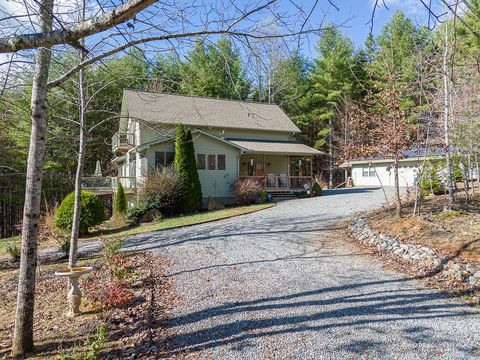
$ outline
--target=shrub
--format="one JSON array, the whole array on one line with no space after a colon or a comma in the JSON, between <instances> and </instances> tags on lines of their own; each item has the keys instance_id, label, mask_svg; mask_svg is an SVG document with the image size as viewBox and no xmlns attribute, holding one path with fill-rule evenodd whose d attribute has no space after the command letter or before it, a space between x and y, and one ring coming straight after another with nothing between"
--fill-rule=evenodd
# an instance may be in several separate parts
<instances>
[{"instance_id":1,"label":"shrub","mask_svg":"<svg viewBox=\"0 0 480 360\"><path fill-rule=\"evenodd\" d=\"M245 205L253 203L259 198L259 193L263 190L263 186L262 182L256 179L250 178L246 178L238 181L234 184L234 188L240 204Z\"/></svg>"},{"instance_id":2,"label":"shrub","mask_svg":"<svg viewBox=\"0 0 480 360\"><path fill-rule=\"evenodd\" d=\"M134 224L138 223L141 217L149 210L146 204L142 203L139 203L134 206L127 209L126 218L126 222L129 224Z\"/></svg>"},{"instance_id":3,"label":"shrub","mask_svg":"<svg viewBox=\"0 0 480 360\"><path fill-rule=\"evenodd\" d=\"M80 202L81 209L80 222L80 234L86 234L90 227L101 224L105 219L105 211L102 201L95 195L86 191L81 191ZM54 220L56 228L64 230L70 230L72 226L73 213L74 209L74 192L72 192L64 199L56 211Z\"/></svg>"},{"instance_id":4,"label":"shrub","mask_svg":"<svg viewBox=\"0 0 480 360\"><path fill-rule=\"evenodd\" d=\"M262 190L258 195L259 202L264 203L265 203L269 201L268 193L264 190Z\"/></svg>"},{"instance_id":5,"label":"shrub","mask_svg":"<svg viewBox=\"0 0 480 360\"><path fill-rule=\"evenodd\" d=\"M322 193L322 188L318 182L314 182L313 186L312 187L312 195L315 196L320 196Z\"/></svg>"},{"instance_id":6,"label":"shrub","mask_svg":"<svg viewBox=\"0 0 480 360\"><path fill-rule=\"evenodd\" d=\"M15 243L10 243L5 246L5 249L7 253L10 257L13 262L19 262L20 260L21 254L21 250L19 245Z\"/></svg>"},{"instance_id":7,"label":"shrub","mask_svg":"<svg viewBox=\"0 0 480 360\"><path fill-rule=\"evenodd\" d=\"M163 214L169 215L177 213L181 204L182 186L182 181L174 167L164 167L149 172L139 187L139 205L137 210L143 210L137 213L141 215L147 211L153 209L157 209ZM129 216L134 215L131 211Z\"/></svg>"},{"instance_id":8,"label":"shrub","mask_svg":"<svg viewBox=\"0 0 480 360\"><path fill-rule=\"evenodd\" d=\"M127 207L126 195L125 194L124 189L120 181L118 181L117 190L115 198L114 209L114 215L118 216L126 213Z\"/></svg>"},{"instance_id":9,"label":"shrub","mask_svg":"<svg viewBox=\"0 0 480 360\"><path fill-rule=\"evenodd\" d=\"M110 281L110 280L101 275L100 271L96 271L88 277L83 286L85 290L85 294L88 299L104 309L120 308L126 305L133 298L133 294L128 288L126 284L121 281L117 280Z\"/></svg>"},{"instance_id":10,"label":"shrub","mask_svg":"<svg viewBox=\"0 0 480 360\"><path fill-rule=\"evenodd\" d=\"M420 189L422 195L431 195L429 194L440 195L445 194L446 188L442 180L437 174L436 170L431 170L427 176L421 180L419 185Z\"/></svg>"}]
</instances>

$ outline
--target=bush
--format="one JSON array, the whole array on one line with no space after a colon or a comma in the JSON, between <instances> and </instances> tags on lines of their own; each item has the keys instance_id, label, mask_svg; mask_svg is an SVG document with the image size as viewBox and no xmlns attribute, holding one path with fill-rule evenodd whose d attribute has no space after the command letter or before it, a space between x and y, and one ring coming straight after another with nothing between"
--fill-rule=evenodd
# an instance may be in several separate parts
<instances>
[{"instance_id":1,"label":"bush","mask_svg":"<svg viewBox=\"0 0 480 360\"><path fill-rule=\"evenodd\" d=\"M314 182L314 183L311 190L313 196L320 196L322 193L322 188L318 182Z\"/></svg>"},{"instance_id":2,"label":"bush","mask_svg":"<svg viewBox=\"0 0 480 360\"><path fill-rule=\"evenodd\" d=\"M5 245L5 249L7 253L10 257L13 263L14 262L19 262L20 260L21 254L21 250L18 244L12 243Z\"/></svg>"},{"instance_id":3,"label":"bush","mask_svg":"<svg viewBox=\"0 0 480 360\"><path fill-rule=\"evenodd\" d=\"M137 221L139 217L138 214L142 215L147 211L153 209L159 210L162 214L169 215L177 213L181 205L182 185L181 178L173 167L164 167L149 172L139 187L139 205L136 211L141 210L144 212L137 212ZM130 217L135 212L130 212Z\"/></svg>"},{"instance_id":4,"label":"bush","mask_svg":"<svg viewBox=\"0 0 480 360\"><path fill-rule=\"evenodd\" d=\"M125 194L124 189L120 181L118 181L117 190L115 198L114 209L114 215L119 216L117 215L122 215L126 213L127 207L126 195Z\"/></svg>"},{"instance_id":5,"label":"bush","mask_svg":"<svg viewBox=\"0 0 480 360\"><path fill-rule=\"evenodd\" d=\"M127 209L126 218L126 219L127 224L134 225L132 224L137 224L142 216L149 210L146 204L140 203L139 203L134 206Z\"/></svg>"},{"instance_id":6,"label":"bush","mask_svg":"<svg viewBox=\"0 0 480 360\"><path fill-rule=\"evenodd\" d=\"M255 203L259 197L260 194L263 189L263 183L256 179L250 178L246 178L238 181L234 184L234 188L240 204L245 205Z\"/></svg>"},{"instance_id":7,"label":"bush","mask_svg":"<svg viewBox=\"0 0 480 360\"><path fill-rule=\"evenodd\" d=\"M88 299L99 306L104 309L121 308L133 299L133 293L128 288L126 284L119 280L114 280L112 281L101 275L100 272L96 271L90 275L84 283L85 295Z\"/></svg>"},{"instance_id":8,"label":"bush","mask_svg":"<svg viewBox=\"0 0 480 360\"><path fill-rule=\"evenodd\" d=\"M88 228L102 223L105 219L105 211L102 201L95 195L86 191L81 191L80 202L81 209L80 222L80 234L84 234L88 233ZM54 222L57 229L67 230L71 231L74 207L74 192L72 192L62 201L55 214Z\"/></svg>"},{"instance_id":9,"label":"bush","mask_svg":"<svg viewBox=\"0 0 480 360\"><path fill-rule=\"evenodd\" d=\"M437 177L430 179L423 179L420 183L420 190L422 195L428 195L432 194L437 195L441 195L445 194L446 190L446 188L442 181Z\"/></svg>"}]
</instances>

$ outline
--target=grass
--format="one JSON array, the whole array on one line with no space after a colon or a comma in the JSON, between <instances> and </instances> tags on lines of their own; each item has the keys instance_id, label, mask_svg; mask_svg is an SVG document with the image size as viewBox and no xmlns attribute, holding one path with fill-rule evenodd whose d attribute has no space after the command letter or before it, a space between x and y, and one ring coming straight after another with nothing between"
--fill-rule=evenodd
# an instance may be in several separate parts
<instances>
[{"instance_id":1,"label":"grass","mask_svg":"<svg viewBox=\"0 0 480 360\"><path fill-rule=\"evenodd\" d=\"M267 204L258 204L246 206L225 208L221 210L202 212L195 214L171 218L165 219L159 222L144 224L132 227L113 228L107 229L100 229L90 234L90 237L84 237L79 240L83 241L96 240L100 236L106 238L110 238L114 237L119 238L132 235L140 234L198 224L224 219L245 214L256 212L274 206L271 202ZM6 255L6 245L10 243L20 242L20 236L10 237L11 238L0 239L0 255Z\"/></svg>"},{"instance_id":2,"label":"grass","mask_svg":"<svg viewBox=\"0 0 480 360\"><path fill-rule=\"evenodd\" d=\"M262 210L274 206L271 202L267 204L258 204L246 206L228 208L220 210L205 212L178 217L170 218L157 222L144 224L134 227L126 227L118 229L110 229L97 231L88 238L82 238L82 240L91 240L96 239L100 234L105 238L118 237L122 237L139 234L187 226L209 222L229 218Z\"/></svg>"}]
</instances>

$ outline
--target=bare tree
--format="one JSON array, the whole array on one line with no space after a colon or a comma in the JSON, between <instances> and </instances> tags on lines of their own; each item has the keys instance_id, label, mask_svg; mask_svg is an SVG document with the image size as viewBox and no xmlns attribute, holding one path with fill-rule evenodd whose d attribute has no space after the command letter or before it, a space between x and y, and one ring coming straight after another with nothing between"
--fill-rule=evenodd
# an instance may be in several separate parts
<instances>
[{"instance_id":1,"label":"bare tree","mask_svg":"<svg viewBox=\"0 0 480 360\"><path fill-rule=\"evenodd\" d=\"M48 114L46 102L49 88L60 85L86 67L121 51L144 44L145 51L161 51L179 46L182 40L188 41L198 36L228 35L248 48L252 39L298 37L321 30L320 26L314 27L309 25L311 11L304 11L301 2L295 6L296 13L288 15L278 6L278 0L248 2L241 6L230 1L206 3L200 6L193 4L164 3L153 0L130 0L118 6L98 3L87 20L71 20L71 14L78 14L79 4L69 4L69 10L54 8L54 0L43 0L34 4L17 0L12 0L12 4L24 9L18 15L14 14L18 9L12 9L12 13L0 20L0 53L15 53L16 58L9 61L18 63L27 62L32 53L28 50L37 50L32 95L32 126L30 148L27 167L27 177L22 239L22 252L14 336L12 352L13 356L22 356L33 349L33 318L37 253L37 231L40 208L40 200ZM50 74L51 51L63 51L70 46L84 52L83 61L70 68L65 67L63 73ZM281 24L281 30L275 34L266 33L258 20L263 17L270 19L271 23ZM8 69L4 75L4 89L9 88L9 79L14 79L15 73ZM200 18L201 24L197 26L194 20ZM77 180L82 173L77 171ZM18 22L16 27L10 21ZM53 79L49 81L49 75L53 75Z\"/></svg>"}]
</instances>

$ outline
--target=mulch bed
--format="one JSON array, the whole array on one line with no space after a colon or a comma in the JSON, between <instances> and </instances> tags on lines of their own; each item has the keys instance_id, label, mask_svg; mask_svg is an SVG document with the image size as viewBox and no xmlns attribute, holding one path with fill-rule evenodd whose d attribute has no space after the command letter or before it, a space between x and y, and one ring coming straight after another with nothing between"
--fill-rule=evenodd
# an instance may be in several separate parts
<instances>
[{"instance_id":1,"label":"mulch bed","mask_svg":"<svg viewBox=\"0 0 480 360\"><path fill-rule=\"evenodd\" d=\"M121 308L111 309L101 309L98 304L92 302L86 289L82 289L82 284L86 279L80 280L83 297L81 309L85 312L80 316L72 319L65 316L67 310L66 297L66 280L54 276L55 271L66 266L65 263L39 265L37 276L37 281L34 326L35 351L31 358L61 358L68 357L77 358L91 351L91 344L101 324L106 324L108 328L108 338L99 351L98 357L103 359L134 358L162 358L162 354L170 336L166 323L175 300L170 290L170 280L163 275L167 264L165 260L149 253L142 252L127 256L129 269L132 275L127 289L131 294L131 300ZM9 358L14 322L18 270L9 269L0 271L0 358ZM103 257L79 262L80 266L94 266L100 276L106 276L102 267Z\"/></svg>"}]
</instances>

